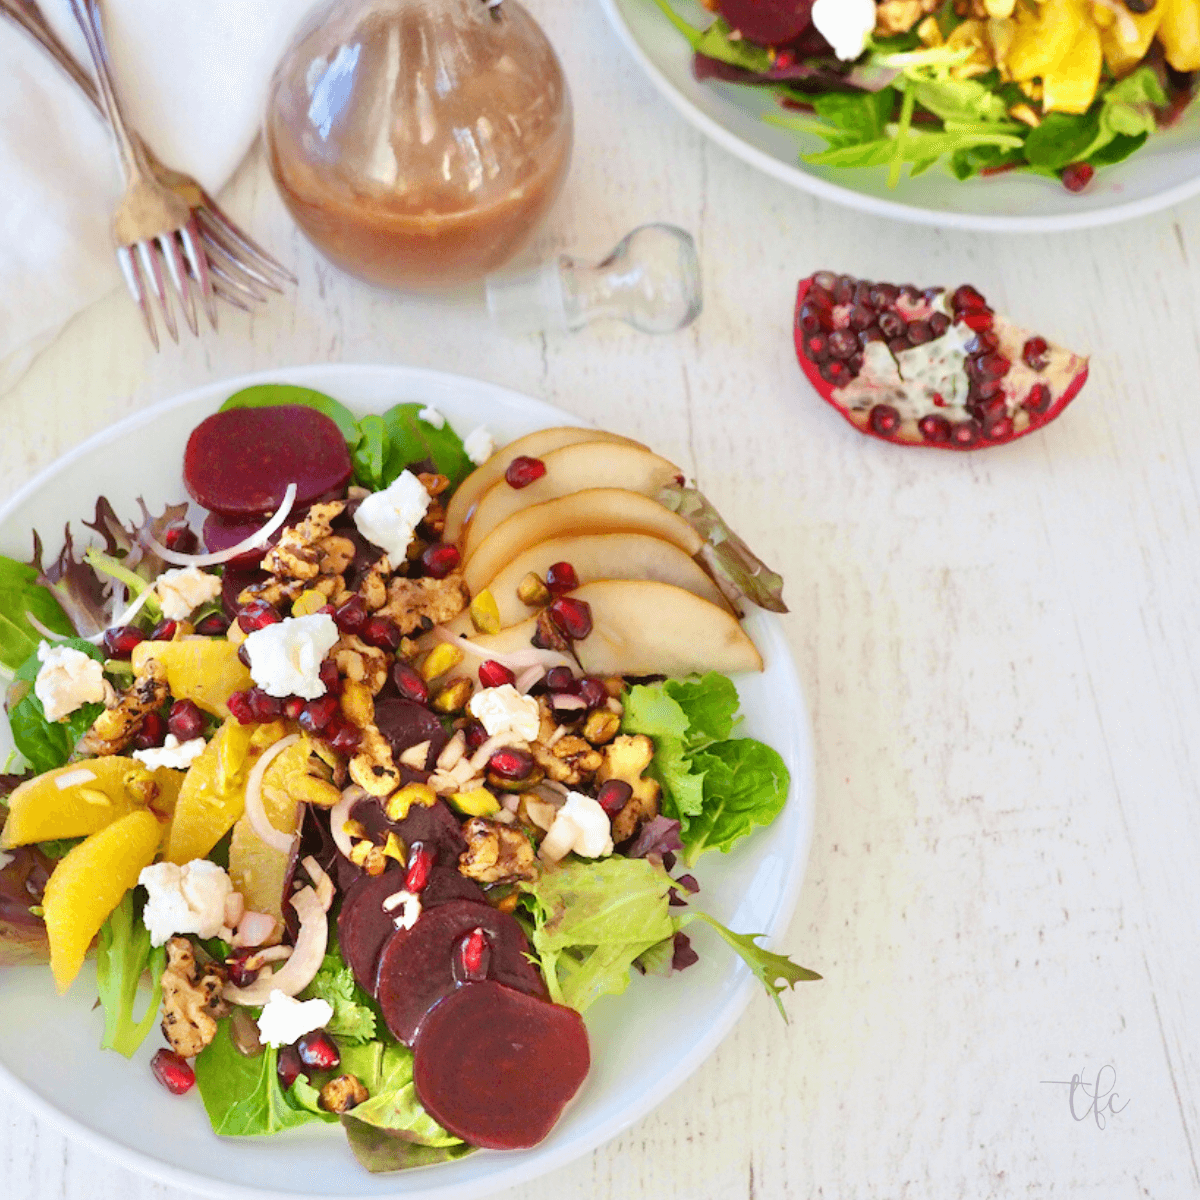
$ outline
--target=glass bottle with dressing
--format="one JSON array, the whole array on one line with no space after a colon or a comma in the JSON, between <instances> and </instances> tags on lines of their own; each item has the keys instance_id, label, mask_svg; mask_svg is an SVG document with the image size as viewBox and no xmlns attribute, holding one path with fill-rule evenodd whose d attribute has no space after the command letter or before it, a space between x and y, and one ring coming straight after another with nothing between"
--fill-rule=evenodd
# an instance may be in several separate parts
<instances>
[{"instance_id":1,"label":"glass bottle with dressing","mask_svg":"<svg viewBox=\"0 0 1200 1200\"><path fill-rule=\"evenodd\" d=\"M523 246L553 204L570 163L573 109L558 58L538 24L515 0L332 0L313 13L284 56L271 83L264 129L270 165L284 202L304 233L334 264L370 283L403 290L449 287L480 279L505 262Z\"/></svg>"}]
</instances>

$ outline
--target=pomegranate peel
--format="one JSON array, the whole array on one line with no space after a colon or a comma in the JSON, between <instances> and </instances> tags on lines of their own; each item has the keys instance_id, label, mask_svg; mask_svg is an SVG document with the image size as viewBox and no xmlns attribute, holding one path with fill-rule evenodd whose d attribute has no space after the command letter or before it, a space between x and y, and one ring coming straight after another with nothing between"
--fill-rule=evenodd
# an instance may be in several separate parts
<instances>
[{"instance_id":1,"label":"pomegranate peel","mask_svg":"<svg viewBox=\"0 0 1200 1200\"><path fill-rule=\"evenodd\" d=\"M888 442L952 450L969 450L1004 444L1041 428L1057 418L1082 388L1088 376L1088 360L1000 317L974 287L919 289L861 280L822 271L799 282L794 319L794 341L800 366L819 395L862 433Z\"/></svg>"}]
</instances>

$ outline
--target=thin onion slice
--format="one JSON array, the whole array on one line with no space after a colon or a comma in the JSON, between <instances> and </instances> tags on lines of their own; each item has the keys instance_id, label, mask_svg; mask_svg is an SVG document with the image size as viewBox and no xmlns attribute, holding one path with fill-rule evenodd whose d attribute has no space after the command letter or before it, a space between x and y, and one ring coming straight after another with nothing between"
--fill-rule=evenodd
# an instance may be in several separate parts
<instances>
[{"instance_id":1,"label":"thin onion slice","mask_svg":"<svg viewBox=\"0 0 1200 1200\"><path fill-rule=\"evenodd\" d=\"M154 594L154 587L152 584L144 588L140 595L123 611L116 615L110 623L109 628L119 627L129 624ZM94 644L99 645L108 630L103 630L85 639Z\"/></svg>"},{"instance_id":2,"label":"thin onion slice","mask_svg":"<svg viewBox=\"0 0 1200 1200\"><path fill-rule=\"evenodd\" d=\"M320 900L312 887L305 887L293 896L290 901L300 920L300 927L292 955L278 972L265 973L244 988L226 985L221 994L225 999L247 1006L265 1005L274 989L293 997L309 985L321 967L328 944L328 921Z\"/></svg>"},{"instance_id":3,"label":"thin onion slice","mask_svg":"<svg viewBox=\"0 0 1200 1200\"><path fill-rule=\"evenodd\" d=\"M546 675L546 668L540 664L535 664L522 671L513 684L517 691L523 695L528 693L530 689Z\"/></svg>"},{"instance_id":4,"label":"thin onion slice","mask_svg":"<svg viewBox=\"0 0 1200 1200\"><path fill-rule=\"evenodd\" d=\"M537 648L532 646L527 650L503 653L477 645L464 636L451 633L443 627L436 627L432 632L436 639L454 645L482 659L495 661L515 671L522 671L537 664L548 669L555 666L567 666L574 672L578 665L575 661L558 651Z\"/></svg>"},{"instance_id":5,"label":"thin onion slice","mask_svg":"<svg viewBox=\"0 0 1200 1200\"><path fill-rule=\"evenodd\" d=\"M278 510L262 528L242 541L222 551L195 555L186 554L168 549L149 534L144 537L145 544L167 563L182 567L195 566L200 567L225 563L242 554L265 545L271 536L284 525L290 514L298 490L296 483L290 483L286 489L283 500Z\"/></svg>"},{"instance_id":6,"label":"thin onion slice","mask_svg":"<svg viewBox=\"0 0 1200 1200\"><path fill-rule=\"evenodd\" d=\"M345 825L350 819L351 810L355 804L366 796L366 792L358 785L352 785L343 791L342 798L330 811L330 827L331 835L339 851L347 858L351 856L352 846L350 835L346 832Z\"/></svg>"},{"instance_id":7,"label":"thin onion slice","mask_svg":"<svg viewBox=\"0 0 1200 1200\"><path fill-rule=\"evenodd\" d=\"M24 610L24 617L28 624L45 639L52 642L65 641L69 635L63 635L50 630L42 623L38 620L34 614L27 610Z\"/></svg>"},{"instance_id":8,"label":"thin onion slice","mask_svg":"<svg viewBox=\"0 0 1200 1200\"><path fill-rule=\"evenodd\" d=\"M313 856L309 855L302 860L302 864L313 884L318 899L322 904L324 909L327 913L335 896L335 888L332 880Z\"/></svg>"},{"instance_id":9,"label":"thin onion slice","mask_svg":"<svg viewBox=\"0 0 1200 1200\"><path fill-rule=\"evenodd\" d=\"M250 773L246 786L245 811L257 836L266 844L282 853L290 853L296 835L284 833L272 825L264 809L261 789L265 772L273 760L281 753L300 740L300 734L291 734L275 743L263 753Z\"/></svg>"}]
</instances>

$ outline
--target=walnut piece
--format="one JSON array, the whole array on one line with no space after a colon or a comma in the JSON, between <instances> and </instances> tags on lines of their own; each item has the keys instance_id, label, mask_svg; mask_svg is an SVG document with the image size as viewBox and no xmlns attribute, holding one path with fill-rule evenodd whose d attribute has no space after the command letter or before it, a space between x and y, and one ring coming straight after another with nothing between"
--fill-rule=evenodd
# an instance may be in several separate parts
<instances>
[{"instance_id":1,"label":"walnut piece","mask_svg":"<svg viewBox=\"0 0 1200 1200\"><path fill-rule=\"evenodd\" d=\"M468 590L460 572L453 572L442 580L426 577L416 579L394 577L388 587L388 603L379 613L390 618L405 636L419 629L426 629L438 624L445 624L457 616L467 607L469 600Z\"/></svg>"},{"instance_id":2,"label":"walnut piece","mask_svg":"<svg viewBox=\"0 0 1200 1200\"><path fill-rule=\"evenodd\" d=\"M152 657L146 660L129 689L120 695L114 706L101 713L80 742L77 749L80 754L98 756L120 754L136 737L148 713L161 707L167 698L168 692L166 669L160 661Z\"/></svg>"},{"instance_id":3,"label":"walnut piece","mask_svg":"<svg viewBox=\"0 0 1200 1200\"><path fill-rule=\"evenodd\" d=\"M370 690L364 683L346 679L341 699L342 713L361 731L362 739L349 764L350 778L372 796L387 797L401 785L400 773L395 764L390 745L375 725L374 701Z\"/></svg>"},{"instance_id":4,"label":"walnut piece","mask_svg":"<svg viewBox=\"0 0 1200 1200\"><path fill-rule=\"evenodd\" d=\"M632 796L612 820L612 836L614 843L618 844L633 836L644 823L658 814L660 789L658 782L643 775L653 758L655 748L651 739L644 735L621 735L604 748L604 760L596 774L597 785L612 779L624 780L633 790Z\"/></svg>"},{"instance_id":5,"label":"walnut piece","mask_svg":"<svg viewBox=\"0 0 1200 1200\"><path fill-rule=\"evenodd\" d=\"M907 32L920 22L923 17L939 8L941 0L885 0L877 6L875 32L877 36L887 37Z\"/></svg>"},{"instance_id":6,"label":"walnut piece","mask_svg":"<svg viewBox=\"0 0 1200 1200\"><path fill-rule=\"evenodd\" d=\"M560 738L550 747L540 743L532 744L531 751L536 762L550 779L571 787L581 785L597 772L603 763L603 754L578 735L569 734Z\"/></svg>"},{"instance_id":7,"label":"walnut piece","mask_svg":"<svg viewBox=\"0 0 1200 1200\"><path fill-rule=\"evenodd\" d=\"M368 1099L369 1093L364 1084L353 1074L344 1074L330 1081L321 1088L319 1094L319 1106L327 1111L340 1114L347 1112Z\"/></svg>"},{"instance_id":8,"label":"walnut piece","mask_svg":"<svg viewBox=\"0 0 1200 1200\"><path fill-rule=\"evenodd\" d=\"M384 650L369 645L353 634L344 634L332 649L331 654L341 676L354 682L364 684L372 695L377 695L387 681L390 657Z\"/></svg>"},{"instance_id":9,"label":"walnut piece","mask_svg":"<svg viewBox=\"0 0 1200 1200\"><path fill-rule=\"evenodd\" d=\"M482 817L476 817L469 820L463 828L468 848L459 858L459 870L461 874L482 883L501 883L534 880L538 877L539 870L533 847L524 833L519 830Z\"/></svg>"},{"instance_id":10,"label":"walnut piece","mask_svg":"<svg viewBox=\"0 0 1200 1200\"><path fill-rule=\"evenodd\" d=\"M224 970L213 962L199 970L192 945L186 937L174 936L166 942L167 964L162 977L162 1034L181 1057L190 1058L201 1052L212 1041L217 1029L217 1021L229 1012L229 1004L220 998L226 980Z\"/></svg>"},{"instance_id":11,"label":"walnut piece","mask_svg":"<svg viewBox=\"0 0 1200 1200\"><path fill-rule=\"evenodd\" d=\"M354 557L354 545L349 540L332 535L332 521L345 510L345 501L335 501L312 506L303 520L282 530L278 543L263 558L263 569L276 576L292 579L311 580L322 574L339 574ZM326 566L323 560L342 561L342 566ZM328 541L339 543L327 552L324 543ZM349 547L349 556L345 557L345 547Z\"/></svg>"}]
</instances>

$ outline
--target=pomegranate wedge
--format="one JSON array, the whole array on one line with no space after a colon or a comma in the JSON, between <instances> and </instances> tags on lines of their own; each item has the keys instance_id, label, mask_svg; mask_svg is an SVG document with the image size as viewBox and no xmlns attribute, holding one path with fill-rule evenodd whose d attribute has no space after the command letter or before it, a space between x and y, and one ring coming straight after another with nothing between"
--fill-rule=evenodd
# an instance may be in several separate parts
<instances>
[{"instance_id":1,"label":"pomegranate wedge","mask_svg":"<svg viewBox=\"0 0 1200 1200\"><path fill-rule=\"evenodd\" d=\"M1044 426L1057 417L1080 390L1088 376L1088 361L995 313L984 297L969 284L951 290L873 283L823 271L799 282L793 334L800 365L819 394L863 433L893 442L961 451L1003 444Z\"/></svg>"}]
</instances>

